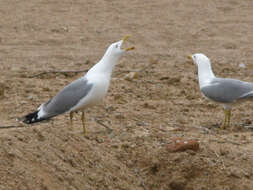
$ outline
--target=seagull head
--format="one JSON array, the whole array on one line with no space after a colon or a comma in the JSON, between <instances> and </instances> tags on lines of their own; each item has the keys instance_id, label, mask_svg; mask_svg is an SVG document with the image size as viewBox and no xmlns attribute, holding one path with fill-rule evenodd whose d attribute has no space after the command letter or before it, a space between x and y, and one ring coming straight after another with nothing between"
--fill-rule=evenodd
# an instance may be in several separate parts
<instances>
[{"instance_id":1,"label":"seagull head","mask_svg":"<svg viewBox=\"0 0 253 190\"><path fill-rule=\"evenodd\" d=\"M209 58L205 55L201 53L196 53L192 55L188 55L187 58L189 60L194 62L192 63L194 63L199 66L204 64L208 65L206 64L210 64L210 62Z\"/></svg>"},{"instance_id":2,"label":"seagull head","mask_svg":"<svg viewBox=\"0 0 253 190\"><path fill-rule=\"evenodd\" d=\"M128 36L123 37L120 41L113 43L108 47L107 52L109 55L119 57L124 53L127 51L133 50L136 48L134 47L122 48L123 45L127 40L130 36L126 35Z\"/></svg>"}]
</instances>

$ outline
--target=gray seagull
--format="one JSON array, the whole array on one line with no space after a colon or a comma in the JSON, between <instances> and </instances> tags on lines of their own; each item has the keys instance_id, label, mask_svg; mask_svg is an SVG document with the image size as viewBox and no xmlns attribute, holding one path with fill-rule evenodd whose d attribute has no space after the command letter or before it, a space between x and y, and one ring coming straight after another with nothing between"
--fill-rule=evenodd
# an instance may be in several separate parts
<instances>
[{"instance_id":1,"label":"gray seagull","mask_svg":"<svg viewBox=\"0 0 253 190\"><path fill-rule=\"evenodd\" d=\"M45 103L41 104L38 109L34 112L27 115L23 117L23 123L30 124L34 123L51 118L64 113L70 113L70 125L72 128L72 123L73 113L79 111L83 112L81 117L83 128L83 132L86 134L84 109L94 105L101 101L106 94L108 90L110 82L112 71L115 65L121 56L127 51L135 49L134 47L131 47L123 49L121 47L124 42L130 37L126 36L121 40L114 43L109 46L101 60L95 65L82 77L74 81L68 85L63 88L57 95Z\"/></svg>"},{"instance_id":2,"label":"gray seagull","mask_svg":"<svg viewBox=\"0 0 253 190\"><path fill-rule=\"evenodd\" d=\"M219 78L215 77L211 67L211 63L208 57L201 53L197 53L186 57L193 61L197 65L198 69L198 77L200 89L202 93L206 98L223 105L224 109L225 117L224 122L221 126L222 129L228 128L230 124L231 110L233 105L240 102L247 100L253 100L253 83L241 81L239 80L227 78Z\"/></svg>"}]
</instances>

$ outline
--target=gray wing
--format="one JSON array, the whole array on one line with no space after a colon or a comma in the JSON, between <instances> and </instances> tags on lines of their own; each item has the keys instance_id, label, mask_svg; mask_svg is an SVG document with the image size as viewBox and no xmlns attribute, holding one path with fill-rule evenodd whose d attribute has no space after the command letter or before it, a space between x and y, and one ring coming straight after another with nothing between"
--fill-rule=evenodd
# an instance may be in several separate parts
<instances>
[{"instance_id":1,"label":"gray wing","mask_svg":"<svg viewBox=\"0 0 253 190\"><path fill-rule=\"evenodd\" d=\"M200 89L205 96L214 101L224 103L232 103L232 102L240 99L253 98L253 83L245 82L239 80L231 79L215 78L211 83L211 84Z\"/></svg>"},{"instance_id":2,"label":"gray wing","mask_svg":"<svg viewBox=\"0 0 253 190\"><path fill-rule=\"evenodd\" d=\"M51 117L56 115L61 114L69 110L73 107L84 97L89 93L93 85L88 83L88 80L85 78L81 78L75 81L74 81L62 89L55 97L51 99L43 105L43 110L48 114L47 117Z\"/></svg>"}]
</instances>

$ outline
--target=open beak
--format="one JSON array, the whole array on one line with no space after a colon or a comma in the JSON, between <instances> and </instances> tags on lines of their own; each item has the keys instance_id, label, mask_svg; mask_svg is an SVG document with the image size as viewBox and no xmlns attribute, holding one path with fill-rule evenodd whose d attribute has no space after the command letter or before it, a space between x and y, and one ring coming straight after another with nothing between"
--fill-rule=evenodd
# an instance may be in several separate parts
<instances>
[{"instance_id":1,"label":"open beak","mask_svg":"<svg viewBox=\"0 0 253 190\"><path fill-rule=\"evenodd\" d=\"M122 40L122 44L125 43L130 36L128 35L127 35L123 37ZM134 46L127 48L123 49L123 50L128 51L133 50L136 48Z\"/></svg>"}]
</instances>

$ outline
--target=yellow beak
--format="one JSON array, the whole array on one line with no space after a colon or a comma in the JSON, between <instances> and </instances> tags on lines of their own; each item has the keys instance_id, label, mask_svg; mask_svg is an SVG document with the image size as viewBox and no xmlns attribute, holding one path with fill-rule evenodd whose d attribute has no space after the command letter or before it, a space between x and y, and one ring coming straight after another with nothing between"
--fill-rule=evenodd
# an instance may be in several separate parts
<instances>
[{"instance_id":1,"label":"yellow beak","mask_svg":"<svg viewBox=\"0 0 253 190\"><path fill-rule=\"evenodd\" d=\"M122 38L123 43L131 36L129 35L127 35Z\"/></svg>"},{"instance_id":2,"label":"yellow beak","mask_svg":"<svg viewBox=\"0 0 253 190\"><path fill-rule=\"evenodd\" d=\"M188 55L187 58L188 60L192 60L192 55Z\"/></svg>"},{"instance_id":3,"label":"yellow beak","mask_svg":"<svg viewBox=\"0 0 253 190\"><path fill-rule=\"evenodd\" d=\"M122 38L123 43L125 43L130 36L131 35L127 35ZM126 48L123 50L128 51L136 49L135 48L133 45L132 47Z\"/></svg>"},{"instance_id":4,"label":"yellow beak","mask_svg":"<svg viewBox=\"0 0 253 190\"><path fill-rule=\"evenodd\" d=\"M136 49L135 48L133 45L132 47L126 48L123 50L128 51Z\"/></svg>"},{"instance_id":5,"label":"yellow beak","mask_svg":"<svg viewBox=\"0 0 253 190\"><path fill-rule=\"evenodd\" d=\"M194 63L192 57L192 55L188 55L187 58L187 62L193 64Z\"/></svg>"}]
</instances>

